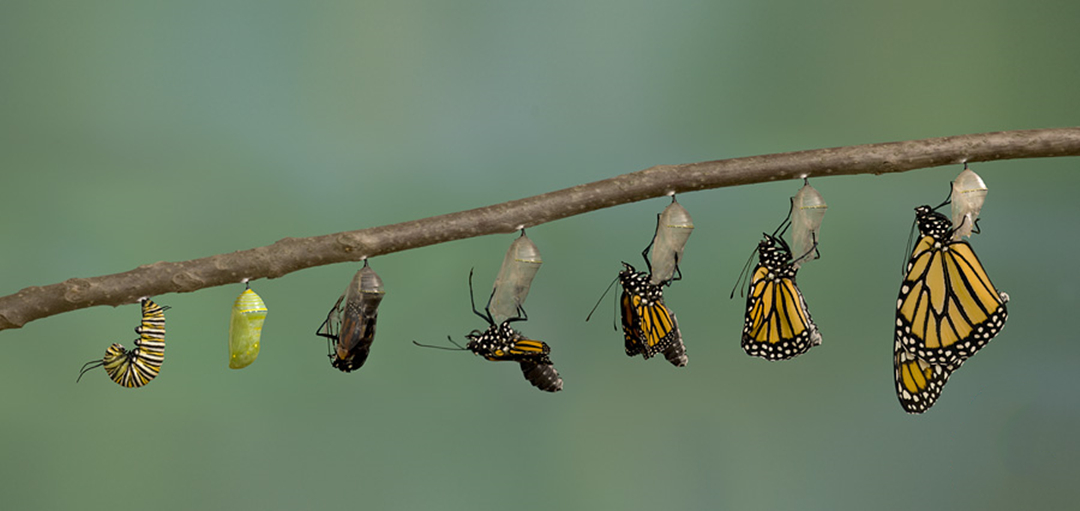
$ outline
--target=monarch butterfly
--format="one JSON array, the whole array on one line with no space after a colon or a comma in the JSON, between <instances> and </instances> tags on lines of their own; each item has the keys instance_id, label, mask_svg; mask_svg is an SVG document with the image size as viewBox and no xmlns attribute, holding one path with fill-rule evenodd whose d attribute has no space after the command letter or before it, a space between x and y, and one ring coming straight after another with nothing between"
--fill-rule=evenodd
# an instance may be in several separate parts
<instances>
[{"instance_id":1,"label":"monarch butterfly","mask_svg":"<svg viewBox=\"0 0 1080 511\"><path fill-rule=\"evenodd\" d=\"M246 367L255 361L260 351L260 340L262 329L268 310L261 297L248 287L235 301L231 312L229 334L229 368L240 369Z\"/></svg>"},{"instance_id":2,"label":"monarch butterfly","mask_svg":"<svg viewBox=\"0 0 1080 511\"><path fill-rule=\"evenodd\" d=\"M490 361L518 361L524 377L534 386L543 391L556 392L562 390L563 382L550 359L550 347L542 341L528 339L509 325L513 322L527 320L523 309L518 309L523 315L509 318L497 324L488 309L483 314L476 310L472 284L472 271L469 280L471 305L474 314L484 319L489 325L485 331L474 330L466 335L468 342L463 348L448 337L449 341L460 351L470 351ZM422 344L412 341L418 346L442 349L456 349Z\"/></svg>"},{"instance_id":3,"label":"monarch butterfly","mask_svg":"<svg viewBox=\"0 0 1080 511\"><path fill-rule=\"evenodd\" d=\"M510 327L509 323L519 318L511 318L497 325L490 320L488 329L482 332L475 330L465 336L469 341L464 348L491 361L518 361L524 377L534 386L544 391L555 392L562 389L563 382L550 359L550 347L543 341L526 339L521 333ZM492 318L480 315L486 319Z\"/></svg>"},{"instance_id":4,"label":"monarch butterfly","mask_svg":"<svg viewBox=\"0 0 1080 511\"><path fill-rule=\"evenodd\" d=\"M364 265L354 276L347 288L331 309L326 319L316 332L316 335L327 338L331 366L347 373L362 367L368 357L374 339L378 308L385 294L382 280L369 266L366 259Z\"/></svg>"},{"instance_id":5,"label":"monarch butterfly","mask_svg":"<svg viewBox=\"0 0 1080 511\"><path fill-rule=\"evenodd\" d=\"M828 207L820 193L809 184L807 179L804 179L804 185L791 200L791 236L793 253L801 255L794 260L793 264L796 270L803 264L820 257L817 247L819 230Z\"/></svg>"},{"instance_id":6,"label":"monarch butterfly","mask_svg":"<svg viewBox=\"0 0 1080 511\"><path fill-rule=\"evenodd\" d=\"M684 367L688 360L675 316L664 304L662 286L650 284L650 274L646 272L637 272L629 263L623 262L624 268L617 276L623 290L620 300L625 353L632 357L640 353L645 360L659 353L664 353L669 362L678 367Z\"/></svg>"},{"instance_id":7,"label":"monarch butterfly","mask_svg":"<svg viewBox=\"0 0 1080 511\"><path fill-rule=\"evenodd\" d=\"M786 221L772 235L765 233L756 250L760 258L750 278L741 346L748 355L760 357L771 361L786 360L807 352L811 348L821 344L821 335L809 312L804 298L795 281L797 268L792 261L792 252L782 237L782 228L786 229Z\"/></svg>"},{"instance_id":8,"label":"monarch butterfly","mask_svg":"<svg viewBox=\"0 0 1080 511\"><path fill-rule=\"evenodd\" d=\"M164 311L170 308L166 306L159 306L147 297L141 300L142 318L140 326L135 328L135 332L141 336L134 341L135 347L129 352L120 343L114 343L108 347L103 358L85 363L81 370L77 382L87 372L98 367L104 367L109 377L116 383L129 388L143 387L157 376L164 359L165 339L165 320Z\"/></svg>"},{"instance_id":9,"label":"monarch butterfly","mask_svg":"<svg viewBox=\"0 0 1080 511\"><path fill-rule=\"evenodd\" d=\"M988 191L987 187L979 175L969 169L965 162L964 169L953 182L950 197L952 218L952 222L955 227L952 239L959 240L965 236L969 237L973 231L977 232L976 221Z\"/></svg>"},{"instance_id":10,"label":"monarch butterfly","mask_svg":"<svg viewBox=\"0 0 1080 511\"><path fill-rule=\"evenodd\" d=\"M651 244L651 259L646 259L650 264L650 284L657 285L671 281L683 256L685 245L694 228L693 221L688 211L672 197L672 201L658 216L656 231Z\"/></svg>"},{"instance_id":11,"label":"monarch butterfly","mask_svg":"<svg viewBox=\"0 0 1080 511\"><path fill-rule=\"evenodd\" d=\"M955 365L970 357L989 342L1002 328L1007 318L1007 295L996 290L970 245L965 241L952 239L955 231L949 218L924 205L915 208L918 227L921 236L907 264L897 303L895 339L902 344L904 350L934 365Z\"/></svg>"},{"instance_id":12,"label":"monarch butterfly","mask_svg":"<svg viewBox=\"0 0 1080 511\"><path fill-rule=\"evenodd\" d=\"M531 287L531 282L542 264L542 260L538 247L527 237L523 228L520 236L513 241L507 251L498 275L493 286L493 290L488 303L488 308L495 322L500 323L505 320L519 315L518 310L522 307Z\"/></svg>"},{"instance_id":13,"label":"monarch butterfly","mask_svg":"<svg viewBox=\"0 0 1080 511\"><path fill-rule=\"evenodd\" d=\"M957 362L951 365L933 365L905 349L900 341L896 340L894 344L894 370L897 394L900 403L906 412L914 414L923 413L933 405L941 393L950 375L961 366L963 362Z\"/></svg>"}]
</instances>

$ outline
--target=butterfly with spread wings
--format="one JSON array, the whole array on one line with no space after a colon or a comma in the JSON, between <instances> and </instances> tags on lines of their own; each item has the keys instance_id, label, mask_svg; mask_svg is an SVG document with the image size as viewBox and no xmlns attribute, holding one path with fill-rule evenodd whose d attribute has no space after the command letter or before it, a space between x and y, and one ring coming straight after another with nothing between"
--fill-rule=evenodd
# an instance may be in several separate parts
<instances>
[{"instance_id":1,"label":"butterfly with spread wings","mask_svg":"<svg viewBox=\"0 0 1080 511\"><path fill-rule=\"evenodd\" d=\"M771 361L786 360L802 354L821 343L821 335L809 312L804 298L795 281L797 269L793 264L791 250L782 237L783 232L779 229L771 235L765 233L756 250L759 255L759 261L750 278L741 347L748 355L760 357Z\"/></svg>"},{"instance_id":2,"label":"butterfly with spread wings","mask_svg":"<svg viewBox=\"0 0 1080 511\"><path fill-rule=\"evenodd\" d=\"M916 244L906 268L897 303L895 339L905 351L933 365L957 365L973 355L999 333L1007 318L1007 295L997 291L970 245L965 241L952 239L954 230L951 220L926 205L916 208L916 219L921 237Z\"/></svg>"}]
</instances>

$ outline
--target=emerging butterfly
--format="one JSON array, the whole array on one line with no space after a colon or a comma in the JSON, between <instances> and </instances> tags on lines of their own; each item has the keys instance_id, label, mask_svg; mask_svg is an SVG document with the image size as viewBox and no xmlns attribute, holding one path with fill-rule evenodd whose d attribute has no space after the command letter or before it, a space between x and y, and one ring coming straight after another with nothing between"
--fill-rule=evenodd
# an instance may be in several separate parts
<instances>
[{"instance_id":1,"label":"emerging butterfly","mask_svg":"<svg viewBox=\"0 0 1080 511\"><path fill-rule=\"evenodd\" d=\"M637 272L632 265L623 261L624 269L619 273L618 278L623 290L620 300L625 352L630 357L640 354L646 359L663 352L670 362L679 367L685 366L687 362L685 349L675 316L664 304L662 285L654 285L650 283L650 272Z\"/></svg>"},{"instance_id":2,"label":"emerging butterfly","mask_svg":"<svg viewBox=\"0 0 1080 511\"><path fill-rule=\"evenodd\" d=\"M996 290L970 245L965 241L953 239L954 228L949 218L925 205L916 208L916 219L921 237L916 244L906 268L897 303L895 340L906 351L930 364L956 367L988 343L1002 328L1007 318L1006 304L1008 296Z\"/></svg>"},{"instance_id":3,"label":"emerging butterfly","mask_svg":"<svg viewBox=\"0 0 1080 511\"><path fill-rule=\"evenodd\" d=\"M368 358L374 339L379 306L385 295L385 289L381 279L365 259L363 267L356 273L345 291L330 310L326 319L316 331L316 335L328 339L328 353L332 367L347 373L361 368Z\"/></svg>"},{"instance_id":4,"label":"emerging butterfly","mask_svg":"<svg viewBox=\"0 0 1080 511\"><path fill-rule=\"evenodd\" d=\"M531 340L510 326L511 322L528 320L523 308L518 307L520 316L509 318L496 325L490 311L490 298L484 313L477 311L473 297L472 272L470 272L469 281L472 311L487 322L489 326L485 331L474 330L465 336L469 341L463 348L448 336L448 340L461 351L470 351L490 361L513 361L519 363L524 377L534 386L543 391L554 392L562 390L563 383L550 358L550 347L543 341ZM422 344L412 341L418 346L442 349L456 349Z\"/></svg>"},{"instance_id":5,"label":"emerging butterfly","mask_svg":"<svg viewBox=\"0 0 1080 511\"><path fill-rule=\"evenodd\" d=\"M672 202L658 215L654 237L641 253L648 271L639 272L629 263L623 262L623 268L616 279L621 285L620 309L625 353L631 357L641 354L645 360L661 352L669 362L677 367L685 367L688 361L684 344L675 314L664 304L663 287L683 278L679 267L687 240L695 227L688 212L672 197ZM597 305L602 302L605 291Z\"/></svg>"},{"instance_id":6,"label":"emerging butterfly","mask_svg":"<svg viewBox=\"0 0 1080 511\"><path fill-rule=\"evenodd\" d=\"M747 355L760 357L771 361L786 360L805 353L811 348L821 344L821 335L809 312L804 298L795 281L797 268L794 264L791 249L782 237L789 224L787 219L772 235L763 232L764 238L755 250L759 256L759 261L751 274L741 344ZM809 251L816 251L816 242Z\"/></svg>"}]
</instances>

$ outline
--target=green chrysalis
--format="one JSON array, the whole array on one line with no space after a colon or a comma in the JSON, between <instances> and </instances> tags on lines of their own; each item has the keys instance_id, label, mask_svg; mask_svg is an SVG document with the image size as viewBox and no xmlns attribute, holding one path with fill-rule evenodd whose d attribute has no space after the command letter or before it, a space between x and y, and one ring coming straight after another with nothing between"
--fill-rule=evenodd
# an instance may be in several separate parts
<instances>
[{"instance_id":1,"label":"green chrysalis","mask_svg":"<svg viewBox=\"0 0 1080 511\"><path fill-rule=\"evenodd\" d=\"M263 301L255 292L248 288L236 299L232 309L229 334L229 368L240 369L246 367L255 361L260 351L260 340L262 329L268 310Z\"/></svg>"}]
</instances>

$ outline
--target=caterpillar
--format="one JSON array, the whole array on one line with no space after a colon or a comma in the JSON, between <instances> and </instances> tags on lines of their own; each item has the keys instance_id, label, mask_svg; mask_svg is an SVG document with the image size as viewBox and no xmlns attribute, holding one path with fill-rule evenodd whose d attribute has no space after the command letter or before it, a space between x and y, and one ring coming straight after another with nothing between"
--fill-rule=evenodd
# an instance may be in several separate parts
<instances>
[{"instance_id":1,"label":"caterpillar","mask_svg":"<svg viewBox=\"0 0 1080 511\"><path fill-rule=\"evenodd\" d=\"M106 349L104 357L100 360L94 360L84 364L77 379L77 383L85 373L98 367L104 367L107 374L114 382L128 388L136 388L144 386L157 376L164 360L165 340L165 320L164 311L170 308L166 306L159 306L147 297L141 300L142 317L141 323L134 331L141 336L134 341L135 347L129 352L120 343L114 343Z\"/></svg>"}]
</instances>

